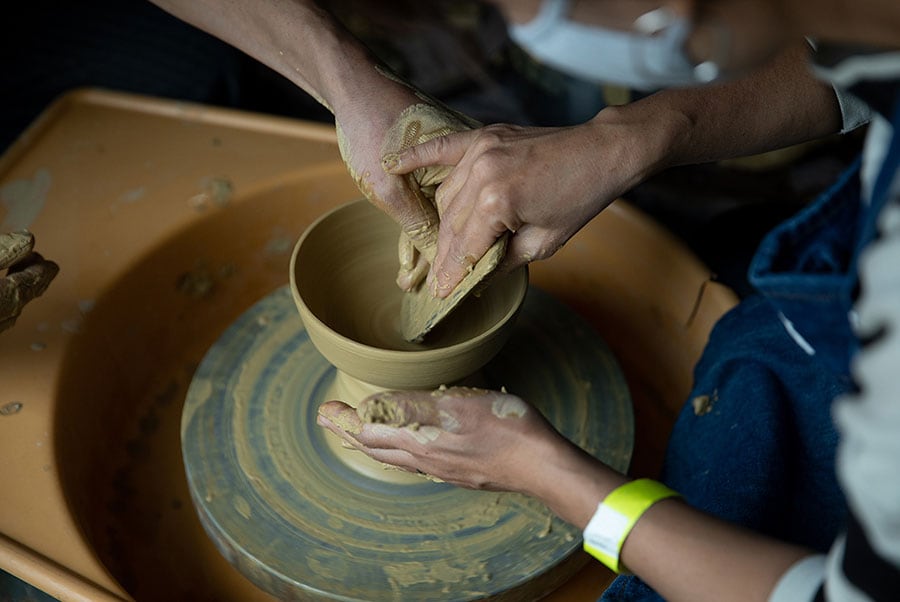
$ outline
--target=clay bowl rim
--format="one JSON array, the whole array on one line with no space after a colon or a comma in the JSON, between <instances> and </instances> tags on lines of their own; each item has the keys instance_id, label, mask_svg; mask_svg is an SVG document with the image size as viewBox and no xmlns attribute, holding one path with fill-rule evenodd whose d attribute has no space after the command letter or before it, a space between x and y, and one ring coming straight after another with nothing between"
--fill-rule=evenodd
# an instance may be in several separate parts
<instances>
[{"instance_id":1,"label":"clay bowl rim","mask_svg":"<svg viewBox=\"0 0 900 602\"><path fill-rule=\"evenodd\" d=\"M400 350L377 347L360 342L338 332L319 318L305 302L299 292L297 283L296 268L297 257L302 246L308 237L321 223L342 211L362 203L369 204L367 199L357 199L342 204L327 211L312 222L304 231L295 244L291 255L289 273L291 294L297 307L302 306L301 319L305 320L306 313L318 326L355 353L376 353L385 360L396 359L410 360L414 357L427 360L456 351L462 352L496 336L498 332L509 326L521 308L529 287L529 281L527 265L515 269L503 277L515 279L513 285L518 288L514 299L506 313L489 328L469 339L447 346L418 350Z\"/></svg>"}]
</instances>

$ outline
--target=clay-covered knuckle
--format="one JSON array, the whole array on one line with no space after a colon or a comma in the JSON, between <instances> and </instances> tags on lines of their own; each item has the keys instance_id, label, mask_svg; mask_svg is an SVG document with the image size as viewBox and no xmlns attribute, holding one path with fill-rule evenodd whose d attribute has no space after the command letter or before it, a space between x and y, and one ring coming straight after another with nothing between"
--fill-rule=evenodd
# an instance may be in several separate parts
<instances>
[{"instance_id":1,"label":"clay-covered knuckle","mask_svg":"<svg viewBox=\"0 0 900 602\"><path fill-rule=\"evenodd\" d=\"M23 266L21 262L9 269L16 270L0 280L0 320L15 320L21 313L28 303L45 292L60 269L57 264L43 259L37 253L32 253L27 260L27 264ZM6 328L13 324L9 323Z\"/></svg>"},{"instance_id":2,"label":"clay-covered knuckle","mask_svg":"<svg viewBox=\"0 0 900 602\"><path fill-rule=\"evenodd\" d=\"M7 277L18 289L23 303L27 303L45 292L59 271L59 267L55 262L43 259L38 253L31 253L28 257L10 268Z\"/></svg>"},{"instance_id":3,"label":"clay-covered knuckle","mask_svg":"<svg viewBox=\"0 0 900 602\"><path fill-rule=\"evenodd\" d=\"M12 232L0 234L0 270L8 268L23 260L32 252L34 245L34 237L32 233L23 230L23 231Z\"/></svg>"}]
</instances>

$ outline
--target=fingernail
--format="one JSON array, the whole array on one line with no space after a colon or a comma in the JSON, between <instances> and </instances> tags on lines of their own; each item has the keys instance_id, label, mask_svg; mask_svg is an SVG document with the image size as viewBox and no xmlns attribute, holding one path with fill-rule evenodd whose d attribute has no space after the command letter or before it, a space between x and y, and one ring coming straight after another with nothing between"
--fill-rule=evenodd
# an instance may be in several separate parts
<instances>
[{"instance_id":1,"label":"fingernail","mask_svg":"<svg viewBox=\"0 0 900 602\"><path fill-rule=\"evenodd\" d=\"M383 156L381 161L383 170L389 173L391 173L396 170L400 167L401 163L400 157L398 153L388 153Z\"/></svg>"}]
</instances>

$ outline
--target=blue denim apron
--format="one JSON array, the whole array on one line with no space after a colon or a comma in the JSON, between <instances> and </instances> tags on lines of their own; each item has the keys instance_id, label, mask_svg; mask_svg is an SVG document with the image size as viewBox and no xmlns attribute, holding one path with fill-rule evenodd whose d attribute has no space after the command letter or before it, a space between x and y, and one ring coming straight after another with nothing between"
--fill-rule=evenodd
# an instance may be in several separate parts
<instances>
[{"instance_id":1,"label":"blue denim apron","mask_svg":"<svg viewBox=\"0 0 900 602\"><path fill-rule=\"evenodd\" d=\"M682 494L689 504L720 518L825 553L845 523L846 505L834 470L838 436L831 418L831 403L836 396L854 389L848 365L859 344L852 330L852 306L858 285L856 261L861 250L877 235L876 219L889 196L889 189L900 160L900 110L893 119L895 133L868 205L861 201L858 159L828 191L799 213L766 235L751 262L748 277L758 294L744 300L717 323L695 370L693 391L677 419L668 447L661 480ZM619 576L601 598L603 602L646 601L662 599L636 576Z\"/></svg>"}]
</instances>

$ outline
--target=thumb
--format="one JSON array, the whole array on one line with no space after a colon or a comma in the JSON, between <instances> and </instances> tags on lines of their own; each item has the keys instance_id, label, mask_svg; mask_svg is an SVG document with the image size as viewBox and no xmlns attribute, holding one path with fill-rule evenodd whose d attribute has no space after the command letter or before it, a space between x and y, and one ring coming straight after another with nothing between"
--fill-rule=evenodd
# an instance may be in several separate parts
<instances>
[{"instance_id":1,"label":"thumb","mask_svg":"<svg viewBox=\"0 0 900 602\"><path fill-rule=\"evenodd\" d=\"M345 432L353 435L357 435L362 431L363 423L354 408L340 401L327 401L318 408L319 423L323 426L327 426L332 425ZM321 420L323 417L327 423L323 424Z\"/></svg>"},{"instance_id":2,"label":"thumb","mask_svg":"<svg viewBox=\"0 0 900 602\"><path fill-rule=\"evenodd\" d=\"M390 152L383 155L382 160L382 167L388 174L401 175L410 173L416 169L438 165L447 166L456 165L462 158L470 145L478 134L476 130L467 130L437 137L422 143L397 152Z\"/></svg>"}]
</instances>

